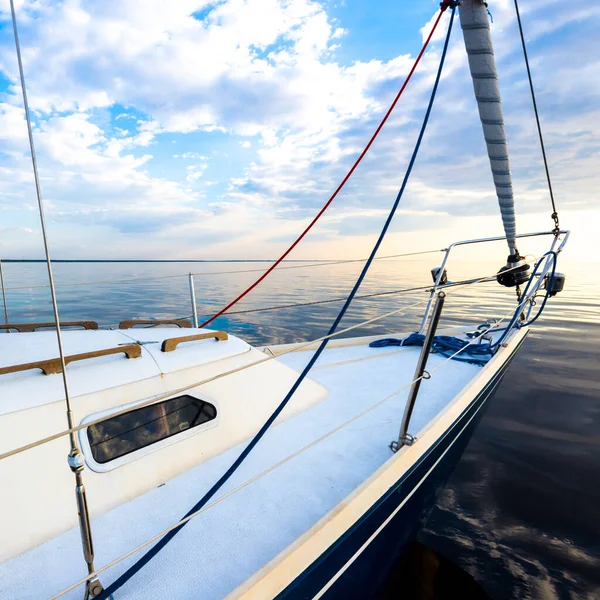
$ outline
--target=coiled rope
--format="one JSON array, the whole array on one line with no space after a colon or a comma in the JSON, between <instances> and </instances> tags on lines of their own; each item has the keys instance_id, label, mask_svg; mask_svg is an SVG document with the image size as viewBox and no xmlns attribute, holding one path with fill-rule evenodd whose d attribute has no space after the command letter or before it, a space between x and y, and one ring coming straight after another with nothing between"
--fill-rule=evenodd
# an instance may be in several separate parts
<instances>
[{"instance_id":1,"label":"coiled rope","mask_svg":"<svg viewBox=\"0 0 600 600\"><path fill-rule=\"evenodd\" d=\"M435 336L432 343L431 352L446 357L448 357L460 350L462 352L467 346L471 347L469 352L459 356L456 356L456 360L479 366L483 366L493 357L494 353L491 344L480 344L471 346L471 341L452 336ZM401 340L394 338L381 339L370 343L369 346L377 348L395 346L403 347L406 346L424 346L425 335L414 333L406 338ZM486 334L489 332L485 331L482 333Z\"/></svg>"}]
</instances>

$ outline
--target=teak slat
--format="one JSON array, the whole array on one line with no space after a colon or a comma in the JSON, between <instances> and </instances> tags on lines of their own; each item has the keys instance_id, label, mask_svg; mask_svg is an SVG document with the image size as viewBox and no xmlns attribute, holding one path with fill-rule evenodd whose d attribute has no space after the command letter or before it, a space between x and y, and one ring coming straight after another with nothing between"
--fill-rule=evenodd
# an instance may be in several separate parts
<instances>
[{"instance_id":1,"label":"teak slat","mask_svg":"<svg viewBox=\"0 0 600 600\"><path fill-rule=\"evenodd\" d=\"M132 328L136 325L152 325L167 324L176 325L181 328L191 328L192 326L191 322L184 319L159 319L155 320L145 319L131 319L119 322L119 329L127 329Z\"/></svg>"},{"instance_id":2,"label":"teak slat","mask_svg":"<svg viewBox=\"0 0 600 600\"><path fill-rule=\"evenodd\" d=\"M40 328L56 327L56 322L45 322L41 323L16 323L0 324L0 330L9 330L14 329L20 332L33 332ZM91 321L60 321L61 328L68 327L80 326L87 330L98 330L98 323L90 320Z\"/></svg>"},{"instance_id":3,"label":"teak slat","mask_svg":"<svg viewBox=\"0 0 600 600\"><path fill-rule=\"evenodd\" d=\"M228 339L228 334L223 331L214 331L216 332L204 333L187 336L166 339L162 342L161 349L162 352L169 352L174 351L179 344L187 342L196 341L213 338L217 341L224 341Z\"/></svg>"},{"instance_id":4,"label":"teak slat","mask_svg":"<svg viewBox=\"0 0 600 600\"><path fill-rule=\"evenodd\" d=\"M130 344L121 346L110 348L84 353L66 356L65 359L65 364L109 355L124 353L127 358L139 358L141 355L141 346L138 344ZM60 358L54 358L45 360L0 368L0 375L34 369L41 369L45 375L47 375L61 372L61 365Z\"/></svg>"}]
</instances>

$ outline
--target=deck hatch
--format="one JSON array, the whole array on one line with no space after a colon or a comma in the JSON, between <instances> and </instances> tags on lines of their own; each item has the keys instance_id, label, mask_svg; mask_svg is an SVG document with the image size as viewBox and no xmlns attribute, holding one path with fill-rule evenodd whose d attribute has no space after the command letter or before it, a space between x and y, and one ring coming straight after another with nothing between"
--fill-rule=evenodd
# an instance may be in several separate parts
<instances>
[{"instance_id":1,"label":"deck hatch","mask_svg":"<svg viewBox=\"0 0 600 600\"><path fill-rule=\"evenodd\" d=\"M100 464L104 464L198 426L215 419L217 415L216 407L210 403L189 395L184 395L140 408L90 426L86 431L93 459Z\"/></svg>"}]
</instances>

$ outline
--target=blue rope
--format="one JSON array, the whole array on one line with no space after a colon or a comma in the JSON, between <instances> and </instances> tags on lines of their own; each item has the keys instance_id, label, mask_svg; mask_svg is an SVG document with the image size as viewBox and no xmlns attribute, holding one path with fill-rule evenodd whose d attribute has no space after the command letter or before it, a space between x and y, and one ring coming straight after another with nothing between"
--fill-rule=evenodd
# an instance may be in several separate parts
<instances>
[{"instance_id":1,"label":"blue rope","mask_svg":"<svg viewBox=\"0 0 600 600\"><path fill-rule=\"evenodd\" d=\"M433 340L431 352L461 362L472 364L479 366L484 366L494 355L495 351L489 343L472 344L470 341L451 336L435 336ZM376 340L368 345L377 348L393 346L424 346L425 335L414 333L402 340L391 338ZM454 354L469 345L471 343L468 350L456 356Z\"/></svg>"},{"instance_id":2,"label":"blue rope","mask_svg":"<svg viewBox=\"0 0 600 600\"><path fill-rule=\"evenodd\" d=\"M467 340L451 336L435 336L432 345L431 352L458 361L480 366L484 366L494 355L511 330L515 327L522 327L531 325L541 316L550 295L555 274L557 259L557 253L551 250L542 256L535 264L522 296L526 297L540 267L550 255L552 259L552 270L548 280L543 301L535 316L526 322L518 323L518 319L522 309L520 302L507 327L501 328L494 328L488 323L480 325L475 332L466 335L471 338L480 336L486 328L488 333L504 331L495 343L485 343L473 344ZM374 348L398 346L423 346L425 335L414 333L403 339L387 338L374 341L368 345ZM468 346L470 347L456 356L454 354Z\"/></svg>"},{"instance_id":3,"label":"blue rope","mask_svg":"<svg viewBox=\"0 0 600 600\"><path fill-rule=\"evenodd\" d=\"M546 253L536 264L532 273L536 273L539 266L542 262L546 256L552 256L552 270L547 283L544 297L542 303L535 316L528 321L520 325L521 327L530 325L534 323L541 315L544 309L551 292L552 288L552 283L554 279L557 261L557 253L553 251Z\"/></svg>"},{"instance_id":4,"label":"blue rope","mask_svg":"<svg viewBox=\"0 0 600 600\"><path fill-rule=\"evenodd\" d=\"M388 230L400 202L416 159L430 116L444 64L456 9L452 7L451 17L437 74L422 126L401 187L377 241L356 282L330 329L327 335L333 335L359 289ZM286 396L237 458L222 476L210 489L186 514L183 518L187 517L201 509L230 478L261 439L288 403L327 345L328 339L322 341L318 348ZM169 532L162 538L143 556L99 595L99 600L106 600L152 559L185 526L186 522Z\"/></svg>"},{"instance_id":5,"label":"blue rope","mask_svg":"<svg viewBox=\"0 0 600 600\"><path fill-rule=\"evenodd\" d=\"M526 323L517 324L522 308L520 302L513 316L505 331L502 335L493 345L494 349L502 344L514 326L520 327L529 325L539 318L545 306L550 290L546 289L546 296L535 318ZM525 298L534 280L540 266L548 256L552 256L553 260L552 279L554 276L557 259L557 253L551 250L543 255L536 263L521 297Z\"/></svg>"}]
</instances>

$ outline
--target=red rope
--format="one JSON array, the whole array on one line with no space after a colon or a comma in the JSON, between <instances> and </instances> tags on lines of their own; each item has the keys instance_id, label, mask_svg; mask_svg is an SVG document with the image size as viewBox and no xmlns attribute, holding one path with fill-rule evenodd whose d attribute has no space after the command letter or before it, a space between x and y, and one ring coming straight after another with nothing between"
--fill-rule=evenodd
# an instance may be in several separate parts
<instances>
[{"instance_id":1,"label":"red rope","mask_svg":"<svg viewBox=\"0 0 600 600\"><path fill-rule=\"evenodd\" d=\"M244 291L216 314L206 321L202 323L199 327L204 327L226 312L262 282L292 251L312 228L328 208L354 172L370 148L388 119L405 89L417 67L427 47L430 42L443 14L447 7L446 2L442 2L440 11L436 20L406 79L376 130L363 150L334 192L310 223L299 236L283 254L252 284Z\"/></svg>"}]
</instances>

